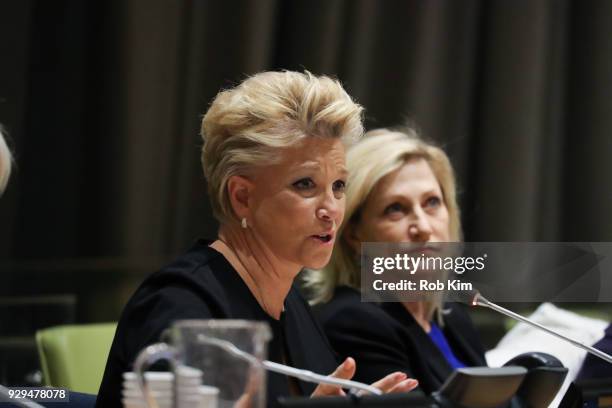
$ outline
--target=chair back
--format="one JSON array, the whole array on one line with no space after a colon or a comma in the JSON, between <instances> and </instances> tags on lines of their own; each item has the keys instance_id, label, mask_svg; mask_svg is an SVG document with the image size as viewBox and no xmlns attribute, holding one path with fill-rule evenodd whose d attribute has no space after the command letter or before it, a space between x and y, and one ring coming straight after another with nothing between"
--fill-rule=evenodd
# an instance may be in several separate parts
<instances>
[{"instance_id":1,"label":"chair back","mask_svg":"<svg viewBox=\"0 0 612 408\"><path fill-rule=\"evenodd\" d=\"M36 341L43 377L44 384L48 386L67 388L73 391L92 394L97 394L103 375L106 363L116 328L116 323L105 323L103 324L71 325L58 326L39 330L36 334Z\"/></svg>"}]
</instances>

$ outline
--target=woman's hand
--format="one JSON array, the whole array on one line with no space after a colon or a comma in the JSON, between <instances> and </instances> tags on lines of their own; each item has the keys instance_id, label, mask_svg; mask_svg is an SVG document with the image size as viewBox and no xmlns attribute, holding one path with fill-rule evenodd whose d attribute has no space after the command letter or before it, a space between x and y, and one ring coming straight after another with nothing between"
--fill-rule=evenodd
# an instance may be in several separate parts
<instances>
[{"instance_id":1,"label":"woman's hand","mask_svg":"<svg viewBox=\"0 0 612 408\"><path fill-rule=\"evenodd\" d=\"M410 391L418 386L418 381L414 379L408 378L406 374L401 372L395 372L372 384L372 386L379 388L384 393L389 393L406 392ZM354 376L356 369L356 363L350 356L329 376L337 378L349 380ZM340 387L326 384L320 384L310 396L341 396L346 394Z\"/></svg>"},{"instance_id":2,"label":"woman's hand","mask_svg":"<svg viewBox=\"0 0 612 408\"><path fill-rule=\"evenodd\" d=\"M412 378L408 378L406 374L402 372L395 372L390 374L370 385L380 389L384 393L395 393L408 392L412 390L418 386L418 381Z\"/></svg>"},{"instance_id":3,"label":"woman's hand","mask_svg":"<svg viewBox=\"0 0 612 408\"><path fill-rule=\"evenodd\" d=\"M338 366L336 370L329 376L342 379L351 379L355 373L356 369L356 364L353 358L348 357L342 364ZM339 387L334 385L326 384L319 384L314 391L310 397L319 396L332 396L345 395L344 391Z\"/></svg>"}]
</instances>

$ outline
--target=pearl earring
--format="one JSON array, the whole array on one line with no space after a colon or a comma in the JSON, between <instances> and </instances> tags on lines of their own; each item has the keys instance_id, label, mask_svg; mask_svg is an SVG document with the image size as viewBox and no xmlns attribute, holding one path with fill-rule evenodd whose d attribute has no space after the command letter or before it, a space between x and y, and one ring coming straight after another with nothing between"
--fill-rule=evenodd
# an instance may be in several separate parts
<instances>
[{"instance_id":1,"label":"pearl earring","mask_svg":"<svg viewBox=\"0 0 612 408\"><path fill-rule=\"evenodd\" d=\"M247 226L247 221L245 217L243 217L241 221L241 225L243 229L247 229L248 225Z\"/></svg>"}]
</instances>

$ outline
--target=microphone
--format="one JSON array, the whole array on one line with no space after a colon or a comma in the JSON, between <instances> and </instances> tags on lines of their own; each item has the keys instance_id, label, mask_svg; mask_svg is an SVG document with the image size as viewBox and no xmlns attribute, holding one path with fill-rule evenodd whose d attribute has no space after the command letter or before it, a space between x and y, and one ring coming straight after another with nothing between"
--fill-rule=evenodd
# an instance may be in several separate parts
<instances>
[{"instance_id":1,"label":"microphone","mask_svg":"<svg viewBox=\"0 0 612 408\"><path fill-rule=\"evenodd\" d=\"M476 290L469 291L462 291L459 296L459 301L468 305L485 307L489 308L516 320L520 321L544 331L573 345L584 350L593 355L602 359L607 362L612 364L612 356L601 351L595 348L563 335L545 326L504 308L488 300Z\"/></svg>"},{"instance_id":2,"label":"microphone","mask_svg":"<svg viewBox=\"0 0 612 408\"><path fill-rule=\"evenodd\" d=\"M351 380L346 380L324 375L317 374L311 371L301 369L273 362L268 360L260 361L254 356L237 348L234 344L226 340L215 338L199 334L198 341L202 343L216 346L233 355L256 366L261 365L265 370L297 378L304 381L319 384L328 384L350 389L353 394L355 389L371 393L375 395L381 395L382 391L376 387Z\"/></svg>"}]
</instances>

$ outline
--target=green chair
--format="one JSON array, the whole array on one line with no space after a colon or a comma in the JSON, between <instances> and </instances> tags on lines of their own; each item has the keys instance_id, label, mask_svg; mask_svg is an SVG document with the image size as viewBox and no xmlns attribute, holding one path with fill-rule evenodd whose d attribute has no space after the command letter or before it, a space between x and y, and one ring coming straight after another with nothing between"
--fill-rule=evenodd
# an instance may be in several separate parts
<instances>
[{"instance_id":1,"label":"green chair","mask_svg":"<svg viewBox=\"0 0 612 408\"><path fill-rule=\"evenodd\" d=\"M37 347L45 385L49 386L67 388L73 391L92 394L97 394L99 389L108 356L116 328L116 323L106 323L102 324L70 325L52 327L37 331L36 336Z\"/></svg>"}]
</instances>

